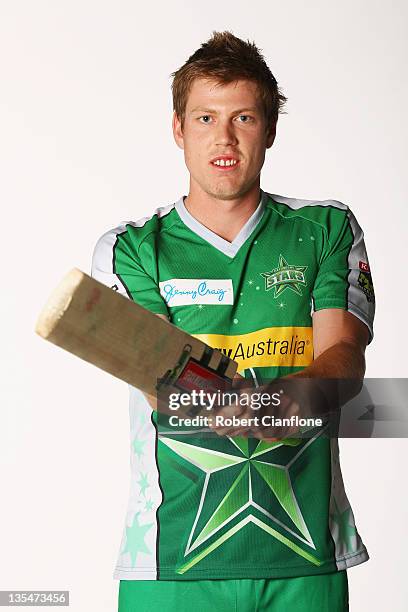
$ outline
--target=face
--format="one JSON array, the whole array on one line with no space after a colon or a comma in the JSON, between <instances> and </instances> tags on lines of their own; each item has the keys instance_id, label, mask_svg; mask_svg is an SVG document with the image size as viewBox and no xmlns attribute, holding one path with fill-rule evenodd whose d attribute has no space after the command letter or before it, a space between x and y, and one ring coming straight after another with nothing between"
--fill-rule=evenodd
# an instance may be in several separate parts
<instances>
[{"instance_id":1,"label":"face","mask_svg":"<svg viewBox=\"0 0 408 612\"><path fill-rule=\"evenodd\" d=\"M227 84L219 84L213 80L199 78L194 80L188 97L183 128L177 116L173 114L173 131L176 142L184 151L185 161L191 177L190 191L202 191L211 196L221 200L233 200L246 194L259 180L260 172L264 162L266 149L272 146L275 135L275 125L267 127L255 82L241 80Z\"/></svg>"}]
</instances>

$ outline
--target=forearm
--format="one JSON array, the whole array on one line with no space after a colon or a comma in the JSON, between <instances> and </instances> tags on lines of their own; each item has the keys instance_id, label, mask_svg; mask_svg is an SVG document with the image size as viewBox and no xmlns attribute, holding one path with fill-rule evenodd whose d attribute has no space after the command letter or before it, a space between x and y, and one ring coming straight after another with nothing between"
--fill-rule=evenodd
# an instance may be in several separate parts
<instances>
[{"instance_id":1,"label":"forearm","mask_svg":"<svg viewBox=\"0 0 408 612\"><path fill-rule=\"evenodd\" d=\"M323 391L330 405L340 407L346 403L360 392L363 382L365 371L365 359L364 352L360 344L352 342L347 340L339 342L324 351L307 367L301 371L291 375L287 378L293 378L310 379L311 388L319 391Z\"/></svg>"},{"instance_id":2,"label":"forearm","mask_svg":"<svg viewBox=\"0 0 408 612\"><path fill-rule=\"evenodd\" d=\"M363 380L365 371L365 359L364 352L359 344L348 341L340 341L320 354L309 366L293 375L297 377L318 378L347 379L354 379L361 382Z\"/></svg>"}]
</instances>

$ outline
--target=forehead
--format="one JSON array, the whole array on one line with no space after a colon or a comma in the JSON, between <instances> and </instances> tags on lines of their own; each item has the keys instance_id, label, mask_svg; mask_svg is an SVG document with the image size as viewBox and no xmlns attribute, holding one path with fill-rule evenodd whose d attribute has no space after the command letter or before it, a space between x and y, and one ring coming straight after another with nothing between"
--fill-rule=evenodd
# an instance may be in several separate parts
<instances>
[{"instance_id":1,"label":"forehead","mask_svg":"<svg viewBox=\"0 0 408 612\"><path fill-rule=\"evenodd\" d=\"M186 111L190 112L197 107L204 108L209 108L219 110L231 108L235 109L239 108L254 107L261 109L257 84L252 81L246 80L239 80L224 84L212 79L196 78L192 83L187 100Z\"/></svg>"}]
</instances>

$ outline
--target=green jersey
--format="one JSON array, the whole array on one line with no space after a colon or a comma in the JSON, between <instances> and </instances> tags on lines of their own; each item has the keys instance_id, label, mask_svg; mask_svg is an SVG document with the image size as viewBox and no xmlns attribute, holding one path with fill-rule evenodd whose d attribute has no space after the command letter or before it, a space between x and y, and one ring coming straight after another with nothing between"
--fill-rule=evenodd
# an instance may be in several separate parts
<instances>
[{"instance_id":1,"label":"green jersey","mask_svg":"<svg viewBox=\"0 0 408 612\"><path fill-rule=\"evenodd\" d=\"M348 207L337 201L299 200L263 193L258 207L233 241L228 242L199 223L185 208L183 198L174 204L157 209L151 216L121 225L100 237L93 256L92 276L155 313L165 314L172 323L237 360L241 374L257 383L303 369L313 361L312 313L321 309L337 308L349 311L368 326L371 341L375 302L369 266L362 231ZM272 442L232 437L198 437L159 432L156 415L141 392L130 386L131 468L131 490L128 512L114 577L119 579L174 580L293 577L343 570L367 560L369 556L356 528L353 514L345 492L339 464L338 440L317 433L313 438Z\"/></svg>"}]
</instances>

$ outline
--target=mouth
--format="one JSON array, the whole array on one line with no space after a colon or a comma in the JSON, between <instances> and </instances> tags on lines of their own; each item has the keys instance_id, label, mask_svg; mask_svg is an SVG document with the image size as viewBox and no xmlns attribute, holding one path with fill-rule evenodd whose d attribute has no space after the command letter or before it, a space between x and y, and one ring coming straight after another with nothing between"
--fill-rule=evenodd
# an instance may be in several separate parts
<instances>
[{"instance_id":1,"label":"mouth","mask_svg":"<svg viewBox=\"0 0 408 612\"><path fill-rule=\"evenodd\" d=\"M235 157L226 155L221 155L223 156L218 156L214 158L209 163L214 167L223 171L235 169L239 164L239 159Z\"/></svg>"}]
</instances>

